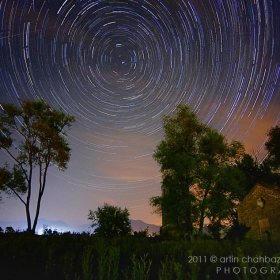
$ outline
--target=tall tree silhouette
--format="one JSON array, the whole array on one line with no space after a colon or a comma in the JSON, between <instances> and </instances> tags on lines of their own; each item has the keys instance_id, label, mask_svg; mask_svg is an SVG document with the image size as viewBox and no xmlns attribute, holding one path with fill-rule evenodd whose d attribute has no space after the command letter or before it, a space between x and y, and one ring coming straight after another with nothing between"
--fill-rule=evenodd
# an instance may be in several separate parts
<instances>
[{"instance_id":1,"label":"tall tree silhouette","mask_svg":"<svg viewBox=\"0 0 280 280\"><path fill-rule=\"evenodd\" d=\"M69 128L75 120L73 116L63 113L62 110L54 110L42 100L36 101L28 100L24 100L20 109L12 104L2 104L0 115L0 148L6 152L14 162L13 168L7 164L0 168L0 189L10 195L14 195L24 204L27 221L27 231L35 234L35 231L39 215L42 197L45 191L47 175L49 168L56 164L60 170L65 170L70 157L70 147L66 140L67 135L64 129ZM33 192L35 182L38 182L38 193L35 214L33 224L31 219L30 206L31 196ZM34 174L38 175L38 181L33 180Z\"/></svg>"},{"instance_id":2,"label":"tall tree silhouette","mask_svg":"<svg viewBox=\"0 0 280 280\"><path fill-rule=\"evenodd\" d=\"M243 144L237 141L228 142L223 135L200 122L195 113L190 110L187 106L179 105L175 117L164 116L163 125L165 133L164 138L157 147L154 153L154 159L160 164L163 180L162 186L165 193L161 196L150 198L151 205L162 212L164 223L170 225L178 231L182 233L191 235L195 225L199 226L199 232L202 232L204 220L208 218L209 222L220 225L221 221L227 219L235 206L235 201L240 197L243 190L242 182L244 178L242 173L236 166L235 161L243 157L244 153L244 148Z\"/></svg>"}]
</instances>

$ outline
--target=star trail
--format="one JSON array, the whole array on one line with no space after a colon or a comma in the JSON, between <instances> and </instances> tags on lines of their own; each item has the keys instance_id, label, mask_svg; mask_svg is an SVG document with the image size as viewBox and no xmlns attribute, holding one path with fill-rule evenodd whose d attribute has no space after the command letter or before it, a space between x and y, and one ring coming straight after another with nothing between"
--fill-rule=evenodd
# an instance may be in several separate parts
<instances>
[{"instance_id":1,"label":"star trail","mask_svg":"<svg viewBox=\"0 0 280 280\"><path fill-rule=\"evenodd\" d=\"M67 138L73 151L68 170L62 173L52 169L49 175L48 184L42 207L41 217L75 223L82 223L86 221L88 209L94 210L105 202L129 208L131 218L159 224L161 218L151 214L152 210L149 204L149 197L159 195L161 176L151 154L163 137L162 116L173 113L179 103L190 105L203 122L220 131L230 140L234 139L244 142L248 152L263 156L262 148L269 128L279 123L280 111L280 0L129 0L125 1L85 0L2 0L0 6L0 103L10 102L19 105L21 100L42 98L54 108L60 108L77 118ZM0 206L0 220L17 220L25 214L16 201L5 198ZM6 159L5 154L0 151L2 165Z\"/></svg>"}]
</instances>

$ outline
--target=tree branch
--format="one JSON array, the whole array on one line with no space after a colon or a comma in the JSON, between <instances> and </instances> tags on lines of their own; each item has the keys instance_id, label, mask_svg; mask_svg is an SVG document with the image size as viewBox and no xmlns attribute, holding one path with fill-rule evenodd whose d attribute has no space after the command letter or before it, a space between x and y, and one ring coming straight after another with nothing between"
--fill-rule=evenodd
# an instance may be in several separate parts
<instances>
[{"instance_id":1,"label":"tree branch","mask_svg":"<svg viewBox=\"0 0 280 280\"><path fill-rule=\"evenodd\" d=\"M7 187L11 192L12 190L12 194L13 192L19 200L26 206L26 203L21 197L18 193L18 191L17 193L14 189L7 186Z\"/></svg>"}]
</instances>

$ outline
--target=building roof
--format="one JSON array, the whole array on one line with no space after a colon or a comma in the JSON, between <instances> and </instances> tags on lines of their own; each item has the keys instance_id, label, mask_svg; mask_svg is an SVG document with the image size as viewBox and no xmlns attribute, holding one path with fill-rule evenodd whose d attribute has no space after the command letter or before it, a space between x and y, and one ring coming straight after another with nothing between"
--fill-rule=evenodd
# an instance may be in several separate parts
<instances>
[{"instance_id":1,"label":"building roof","mask_svg":"<svg viewBox=\"0 0 280 280\"><path fill-rule=\"evenodd\" d=\"M251 198L256 197L262 195L268 195L277 199L279 198L280 200L280 188L274 185L269 184L265 183L257 183L246 196L240 204L240 205L244 204L243 205L251 200Z\"/></svg>"}]
</instances>

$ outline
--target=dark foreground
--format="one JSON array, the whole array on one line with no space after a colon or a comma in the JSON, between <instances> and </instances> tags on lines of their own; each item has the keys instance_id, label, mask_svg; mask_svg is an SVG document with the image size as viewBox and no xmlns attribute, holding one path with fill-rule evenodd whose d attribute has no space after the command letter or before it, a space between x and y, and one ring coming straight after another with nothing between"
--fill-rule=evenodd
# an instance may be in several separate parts
<instances>
[{"instance_id":1,"label":"dark foreground","mask_svg":"<svg viewBox=\"0 0 280 280\"><path fill-rule=\"evenodd\" d=\"M0 279L6 280L15 279L38 279L42 280L47 279L54 280L58 279L93 280L100 279L143 280L204 279L280 279L280 242L269 243L246 240L241 242L225 240L217 241L206 239L197 239L192 242L184 240L168 241L163 241L159 237L149 238L131 236L120 238L106 239L86 234L68 234L44 236L31 236L21 233L14 234L0 234Z\"/></svg>"}]
</instances>

